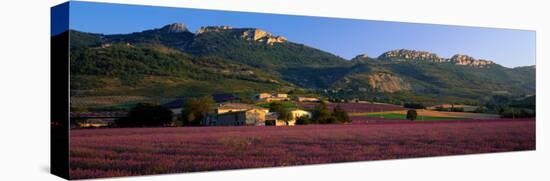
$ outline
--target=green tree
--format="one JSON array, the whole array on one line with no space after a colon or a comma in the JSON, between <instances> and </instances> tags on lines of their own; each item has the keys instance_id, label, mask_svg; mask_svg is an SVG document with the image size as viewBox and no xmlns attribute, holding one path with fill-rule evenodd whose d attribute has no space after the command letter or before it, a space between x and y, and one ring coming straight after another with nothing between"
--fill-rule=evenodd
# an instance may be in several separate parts
<instances>
[{"instance_id":1,"label":"green tree","mask_svg":"<svg viewBox=\"0 0 550 181\"><path fill-rule=\"evenodd\" d=\"M211 110L212 106L215 102L212 98L211 96L206 96L204 97L196 98L192 98L186 102L183 106L180 119L182 121L182 125L187 126L199 126L201 121L202 120L206 119L206 117Z\"/></svg>"},{"instance_id":2,"label":"green tree","mask_svg":"<svg viewBox=\"0 0 550 181\"><path fill-rule=\"evenodd\" d=\"M311 119L307 116L300 116L302 117L298 117L296 120L296 124L299 125L304 125L311 124Z\"/></svg>"},{"instance_id":3,"label":"green tree","mask_svg":"<svg viewBox=\"0 0 550 181\"><path fill-rule=\"evenodd\" d=\"M275 112L279 115L278 119L285 121L285 122L288 126L288 122L292 119L292 115L288 107L286 106L281 102L273 102L271 103L270 104L270 112Z\"/></svg>"},{"instance_id":4,"label":"green tree","mask_svg":"<svg viewBox=\"0 0 550 181\"><path fill-rule=\"evenodd\" d=\"M139 103L129 111L127 117L119 119L115 121L116 125L120 127L147 127L164 126L172 122L173 114L169 109L161 106L157 104L145 103Z\"/></svg>"},{"instance_id":5,"label":"green tree","mask_svg":"<svg viewBox=\"0 0 550 181\"><path fill-rule=\"evenodd\" d=\"M334 118L329 110L326 102L322 101L317 106L316 105L313 111L313 121L314 123L325 124L331 123L333 122L335 118Z\"/></svg>"},{"instance_id":6,"label":"green tree","mask_svg":"<svg viewBox=\"0 0 550 181\"><path fill-rule=\"evenodd\" d=\"M344 109L343 110L339 104L333 109L332 116L333 116L339 121L337 122L347 123L351 122L351 120L347 112Z\"/></svg>"},{"instance_id":7,"label":"green tree","mask_svg":"<svg viewBox=\"0 0 550 181\"><path fill-rule=\"evenodd\" d=\"M416 120L417 116L417 111L415 110L408 110L407 112L406 119L413 121Z\"/></svg>"}]
</instances>

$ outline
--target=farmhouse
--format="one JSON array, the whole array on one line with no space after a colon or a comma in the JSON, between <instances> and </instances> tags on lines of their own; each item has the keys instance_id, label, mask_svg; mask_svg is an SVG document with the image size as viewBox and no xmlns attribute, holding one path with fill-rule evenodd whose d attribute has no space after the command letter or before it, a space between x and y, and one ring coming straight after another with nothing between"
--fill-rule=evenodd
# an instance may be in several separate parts
<instances>
[{"instance_id":1,"label":"farmhouse","mask_svg":"<svg viewBox=\"0 0 550 181\"><path fill-rule=\"evenodd\" d=\"M320 99L312 97L298 97L298 101L301 102L320 102Z\"/></svg>"},{"instance_id":2,"label":"farmhouse","mask_svg":"<svg viewBox=\"0 0 550 181\"><path fill-rule=\"evenodd\" d=\"M79 123L75 123L79 126L77 127L84 128L92 128L107 127L113 124L114 123L114 119L87 119L89 120L78 122Z\"/></svg>"},{"instance_id":3,"label":"farmhouse","mask_svg":"<svg viewBox=\"0 0 550 181\"><path fill-rule=\"evenodd\" d=\"M311 116L313 115L309 112L304 110L298 109L294 109L296 110L291 111L292 119L295 120L300 117L307 116L309 118L313 117Z\"/></svg>"},{"instance_id":4,"label":"farmhouse","mask_svg":"<svg viewBox=\"0 0 550 181\"><path fill-rule=\"evenodd\" d=\"M212 113L209 114L206 119L202 121L202 125L211 126L240 126L244 125L253 126L263 126L267 125L282 126L291 126L295 125L297 118L304 116L311 118L312 114L307 111L299 109L295 109L290 111L291 117L288 123L280 118L279 120L279 115L275 112L269 112L269 109L249 104L239 103L225 103L217 106Z\"/></svg>"},{"instance_id":5,"label":"farmhouse","mask_svg":"<svg viewBox=\"0 0 550 181\"><path fill-rule=\"evenodd\" d=\"M113 125L115 120L121 118L126 117L128 113L124 112L71 112L70 115L71 128L91 128L108 127Z\"/></svg>"},{"instance_id":6,"label":"farmhouse","mask_svg":"<svg viewBox=\"0 0 550 181\"><path fill-rule=\"evenodd\" d=\"M265 125L268 126L272 126L276 125L276 123L278 119L279 115L275 112L269 112L266 114L265 121Z\"/></svg>"},{"instance_id":7,"label":"farmhouse","mask_svg":"<svg viewBox=\"0 0 550 181\"><path fill-rule=\"evenodd\" d=\"M291 117L289 121L288 122L284 121L286 120L278 119L279 115L277 113L273 112L269 112L267 117L266 118L266 122L271 121L269 122L275 123L272 125L279 126L294 126L296 123L296 119L299 119L297 118L305 116L311 119L312 115L310 112L303 110L299 109L295 109L295 110L290 111L291 115Z\"/></svg>"},{"instance_id":8,"label":"farmhouse","mask_svg":"<svg viewBox=\"0 0 550 181\"><path fill-rule=\"evenodd\" d=\"M277 93L273 94L267 93L260 93L254 97L257 101L263 101L267 102L278 101L286 101L290 100L288 97L288 95L283 93Z\"/></svg>"},{"instance_id":9,"label":"farmhouse","mask_svg":"<svg viewBox=\"0 0 550 181\"><path fill-rule=\"evenodd\" d=\"M456 109L456 108L461 109L465 112L472 112L479 108L479 106L464 105L458 104L438 104L440 105L436 105L428 107L425 109L432 110L439 110L443 111L447 110Z\"/></svg>"},{"instance_id":10,"label":"farmhouse","mask_svg":"<svg viewBox=\"0 0 550 181\"><path fill-rule=\"evenodd\" d=\"M224 103L226 104L221 104L215 109L213 113L209 114L206 119L202 123L203 125L216 126L228 126L251 125L255 125L260 126L265 125L265 121L266 115L269 110L265 108L260 107L248 104L238 103Z\"/></svg>"},{"instance_id":11,"label":"farmhouse","mask_svg":"<svg viewBox=\"0 0 550 181\"><path fill-rule=\"evenodd\" d=\"M256 106L251 104L237 103L222 103L224 104L219 104L219 106L215 109L215 113L220 114L228 112L244 111L252 109L256 109L264 111L267 113L269 110L266 108Z\"/></svg>"}]
</instances>

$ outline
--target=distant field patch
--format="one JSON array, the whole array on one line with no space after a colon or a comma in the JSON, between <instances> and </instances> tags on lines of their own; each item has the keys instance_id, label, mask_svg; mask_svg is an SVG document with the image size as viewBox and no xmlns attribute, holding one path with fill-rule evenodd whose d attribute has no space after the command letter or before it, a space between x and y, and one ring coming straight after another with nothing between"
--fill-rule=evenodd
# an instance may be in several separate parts
<instances>
[{"instance_id":1,"label":"distant field patch","mask_svg":"<svg viewBox=\"0 0 550 181\"><path fill-rule=\"evenodd\" d=\"M417 119L419 120L423 119L424 120L451 120L474 119L496 119L501 117L495 114L474 113L464 112L447 112L443 111L421 110L417 110L418 115ZM406 110L399 110L397 111L371 112L366 112L350 113L350 116L361 116L381 118L388 119L405 119L406 115Z\"/></svg>"},{"instance_id":2,"label":"distant field patch","mask_svg":"<svg viewBox=\"0 0 550 181\"><path fill-rule=\"evenodd\" d=\"M391 113L375 113L371 114L367 114L366 116L369 117L373 117L389 119L406 119L406 115L405 114ZM440 117L426 116L418 115L417 120L420 121L432 121L439 120L437 121L448 120L462 120L467 118L449 117Z\"/></svg>"},{"instance_id":3,"label":"distant field patch","mask_svg":"<svg viewBox=\"0 0 550 181\"><path fill-rule=\"evenodd\" d=\"M404 108L396 105L377 103L328 103L328 108L332 110L332 109L338 105L342 108L349 113L361 113L372 112L393 111L398 111L406 109ZM315 107L319 103L307 102L298 102L299 106L304 108L307 109L311 109Z\"/></svg>"}]
</instances>

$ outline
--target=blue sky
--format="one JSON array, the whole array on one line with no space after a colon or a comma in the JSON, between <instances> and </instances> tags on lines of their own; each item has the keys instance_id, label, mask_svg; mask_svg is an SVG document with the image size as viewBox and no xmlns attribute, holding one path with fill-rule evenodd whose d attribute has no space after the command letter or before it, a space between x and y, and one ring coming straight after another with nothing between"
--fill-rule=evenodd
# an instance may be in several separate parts
<instances>
[{"instance_id":1,"label":"blue sky","mask_svg":"<svg viewBox=\"0 0 550 181\"><path fill-rule=\"evenodd\" d=\"M274 34L286 37L291 41L308 45L334 54L349 59L359 54L365 53L372 57L376 57L386 51L400 48L429 51L437 54L442 57L450 57L455 54L466 54L476 58L489 59L507 67L535 65L535 31L454 26L392 22L299 16L207 10L112 4L81 2L72 1L70 7L70 28L81 31L108 34L112 34L136 32L161 27L167 24L179 22L185 24L191 31L195 31L202 26L225 25L236 27L250 27L261 28Z\"/></svg>"}]
</instances>

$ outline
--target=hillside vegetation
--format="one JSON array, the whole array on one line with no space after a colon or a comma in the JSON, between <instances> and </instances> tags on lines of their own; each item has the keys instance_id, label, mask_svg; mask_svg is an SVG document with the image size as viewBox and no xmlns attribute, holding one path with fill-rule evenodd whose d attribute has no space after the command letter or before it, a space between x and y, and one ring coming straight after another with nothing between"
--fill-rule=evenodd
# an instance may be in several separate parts
<instances>
[{"instance_id":1,"label":"hillside vegetation","mask_svg":"<svg viewBox=\"0 0 550 181\"><path fill-rule=\"evenodd\" d=\"M172 24L161 28L128 34L108 35L87 33L73 30L69 31L71 39L71 87L75 96L114 95L128 95L160 97L195 96L218 92L285 92L298 89L309 90L333 99L362 99L394 103L400 103L414 101L430 104L456 102L478 103L489 100L494 95L516 96L535 95L535 74L536 70L534 66L511 68L504 67L488 60L476 59L466 55L455 55L449 58L443 58L429 52L410 50L391 50L377 57L371 57L360 55L350 61L327 52L291 41L263 30L252 28L235 28L226 26L204 27L193 33L189 31L181 24Z\"/></svg>"}]
</instances>

